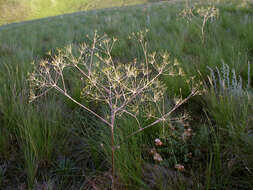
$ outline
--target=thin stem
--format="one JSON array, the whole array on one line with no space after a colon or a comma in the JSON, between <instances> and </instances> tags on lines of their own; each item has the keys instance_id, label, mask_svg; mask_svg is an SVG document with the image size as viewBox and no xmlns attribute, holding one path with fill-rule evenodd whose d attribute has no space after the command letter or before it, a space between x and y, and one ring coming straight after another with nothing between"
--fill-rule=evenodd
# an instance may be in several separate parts
<instances>
[{"instance_id":1,"label":"thin stem","mask_svg":"<svg viewBox=\"0 0 253 190\"><path fill-rule=\"evenodd\" d=\"M174 109L172 109L167 113L160 118L155 121L152 123L138 130L127 137L128 138L148 128L165 120L165 118L167 118L172 113L179 107L187 101L188 101L189 98L197 94L198 91L193 91L188 97L181 101L172 108Z\"/></svg>"},{"instance_id":2,"label":"thin stem","mask_svg":"<svg viewBox=\"0 0 253 190\"><path fill-rule=\"evenodd\" d=\"M205 36L204 32L204 28L206 23L206 18L205 16L203 21L201 30L202 34L202 43L204 43L205 38L204 34Z\"/></svg>"},{"instance_id":3,"label":"thin stem","mask_svg":"<svg viewBox=\"0 0 253 190\"><path fill-rule=\"evenodd\" d=\"M115 117L115 113L113 109L111 112L111 142L112 146L111 144L112 156L111 154L112 158L111 156L112 162L112 190L116 189L115 188L114 184L115 182L115 168L114 157L115 149L114 134L114 129Z\"/></svg>"},{"instance_id":4,"label":"thin stem","mask_svg":"<svg viewBox=\"0 0 253 190\"><path fill-rule=\"evenodd\" d=\"M53 85L54 88L58 91L64 95L72 101L78 105L91 113L97 117L103 122L109 126L111 126L111 123L110 123L106 120L100 116L90 109L80 103L71 97L68 93L64 92L64 90L63 90L59 87L57 85Z\"/></svg>"},{"instance_id":5,"label":"thin stem","mask_svg":"<svg viewBox=\"0 0 253 190\"><path fill-rule=\"evenodd\" d=\"M60 70L60 73L62 82L64 89L65 92L67 92L65 84L62 70Z\"/></svg>"},{"instance_id":6,"label":"thin stem","mask_svg":"<svg viewBox=\"0 0 253 190\"><path fill-rule=\"evenodd\" d=\"M135 119L137 123L139 128L141 128L140 123L137 117L135 117L137 116L131 113L126 110L123 110L121 111L127 114L128 114Z\"/></svg>"},{"instance_id":7,"label":"thin stem","mask_svg":"<svg viewBox=\"0 0 253 190\"><path fill-rule=\"evenodd\" d=\"M88 76L92 75L91 74L91 67L93 63L93 59L94 51L96 44L97 37L97 33L95 32L94 40L92 46L91 54L90 58L90 62L88 72Z\"/></svg>"}]
</instances>

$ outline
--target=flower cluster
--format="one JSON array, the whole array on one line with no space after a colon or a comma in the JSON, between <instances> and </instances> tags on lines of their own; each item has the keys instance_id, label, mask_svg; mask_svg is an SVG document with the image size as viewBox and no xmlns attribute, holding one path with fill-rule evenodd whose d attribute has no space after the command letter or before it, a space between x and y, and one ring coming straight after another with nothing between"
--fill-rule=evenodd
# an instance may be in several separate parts
<instances>
[{"instance_id":1,"label":"flower cluster","mask_svg":"<svg viewBox=\"0 0 253 190\"><path fill-rule=\"evenodd\" d=\"M155 148L153 148L150 150L150 154L153 156L153 160L160 162L164 161L163 160L162 156L157 152Z\"/></svg>"}]
</instances>

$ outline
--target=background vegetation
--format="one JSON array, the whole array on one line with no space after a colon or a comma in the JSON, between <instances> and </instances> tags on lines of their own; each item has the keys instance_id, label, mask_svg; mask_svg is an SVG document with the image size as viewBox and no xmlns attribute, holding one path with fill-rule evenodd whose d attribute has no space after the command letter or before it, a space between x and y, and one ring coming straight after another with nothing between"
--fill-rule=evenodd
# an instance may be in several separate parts
<instances>
[{"instance_id":1,"label":"background vegetation","mask_svg":"<svg viewBox=\"0 0 253 190\"><path fill-rule=\"evenodd\" d=\"M135 59L144 60L142 49L129 38L130 33L148 29L145 39L148 44L148 52L169 52L174 66L170 74L159 79L167 88L164 107L169 110L179 99L187 96L194 84L198 84L200 94L192 98L175 112L168 121L148 129L129 138L128 135L137 130L138 126L132 117L117 120L115 140L120 146L115 152L116 177L116 189L252 189L253 175L252 95L253 29L253 4L249 1L224 1L178 2L170 2L152 3L143 5L83 12L24 23L0 27L0 174L0 189L107 189L111 188L110 132L101 122L58 93L53 91L29 104L30 90L28 75L41 60L51 60L50 51L52 55L57 54L57 50L72 44L74 52L82 42L90 43L86 35L92 36L96 29L101 36L105 33L111 38L115 37L119 40L112 51L113 60L123 65ZM68 77L67 86L72 96L99 114L106 113L105 107L95 101L89 101L81 96L82 81L71 72L66 73ZM202 30L204 16L200 12L203 8L206 12L210 6L219 12L204 24L204 38ZM144 107L138 111L144 115L140 119L143 126L153 122L152 118L143 117L150 110Z\"/></svg>"},{"instance_id":2,"label":"background vegetation","mask_svg":"<svg viewBox=\"0 0 253 190\"><path fill-rule=\"evenodd\" d=\"M148 0L31 0L33 1L27 0L0 0L0 25L7 24L14 22L20 22L20 21L36 19L45 17L71 13L79 11L84 11L88 10L105 8L132 5L148 2Z\"/></svg>"}]
</instances>

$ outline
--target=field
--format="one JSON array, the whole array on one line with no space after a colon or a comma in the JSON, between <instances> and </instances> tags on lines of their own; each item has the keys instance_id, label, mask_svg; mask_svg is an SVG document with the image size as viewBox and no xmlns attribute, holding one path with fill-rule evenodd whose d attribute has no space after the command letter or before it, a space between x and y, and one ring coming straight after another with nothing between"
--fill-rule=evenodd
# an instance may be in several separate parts
<instances>
[{"instance_id":1,"label":"field","mask_svg":"<svg viewBox=\"0 0 253 190\"><path fill-rule=\"evenodd\" d=\"M20 21L36 19L47 17L71 13L79 11L85 11L95 9L124 6L130 5L134 5L147 2L150 0L31 0L33 1L25 0L0 0L0 25L7 24L14 22L20 22Z\"/></svg>"},{"instance_id":2,"label":"field","mask_svg":"<svg viewBox=\"0 0 253 190\"><path fill-rule=\"evenodd\" d=\"M128 190L132 189L185 190L240 189L251 190L253 185L253 64L253 1L210 0L208 1L173 1L151 2L132 6L114 7L113 2L97 8L104 8L111 4L112 8L79 12L8 25L0 26L0 189L7 190L68 190L101 189ZM138 4L144 1L124 1Z\"/></svg>"}]
</instances>

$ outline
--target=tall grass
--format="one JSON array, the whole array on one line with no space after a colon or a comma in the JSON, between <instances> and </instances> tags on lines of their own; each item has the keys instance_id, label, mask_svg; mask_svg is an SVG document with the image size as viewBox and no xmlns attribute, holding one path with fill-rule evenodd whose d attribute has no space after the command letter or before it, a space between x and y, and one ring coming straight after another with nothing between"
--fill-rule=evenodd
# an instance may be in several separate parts
<instances>
[{"instance_id":1,"label":"tall grass","mask_svg":"<svg viewBox=\"0 0 253 190\"><path fill-rule=\"evenodd\" d=\"M185 3L162 2L163 3L86 12L6 26L0 28L0 132L0 175L2 187L17 189L20 184L27 183L30 188L47 187L53 189L76 189L100 187L104 189L110 187L110 143L108 130L104 130L103 125L69 101L51 94L32 104L28 104L29 85L27 81L27 73L32 70L30 63L34 60L37 64L42 59L50 61L49 50L54 56L59 49L72 44L75 53L82 42L89 43L85 37L88 34L93 34L96 28L100 34L106 32L109 38L115 37L122 41L111 51L113 59L120 63L125 64L133 57L143 60L142 49L136 45L128 38L130 34L147 28L149 32L145 38L150 45L148 52L170 52L170 61L174 66L171 73L160 79L167 88L168 103L163 104L168 108L180 99L174 98L175 94L184 98L197 83L209 84L202 87L202 93L189 101L171 116L172 122L164 122L127 139L126 134L138 129L134 119L116 120L117 126L115 138L120 147L115 150L116 161L117 187L128 189L188 189L251 189L252 185L252 81L252 72L248 75L248 63L252 63L253 26L252 21L252 4L241 2L216 1L211 3L219 10L219 15L214 22L207 22L204 28L204 44L200 25L204 23L198 16L192 18L192 24L178 15L185 7ZM212 68L218 83L218 69L222 78L222 60L229 68L231 85L233 68L238 84L234 86L241 92L241 96L236 95L225 86L225 93L216 90L224 87L222 81L216 89L207 81L211 71L206 67ZM69 72L66 84L72 96L83 104L102 115L107 111L102 104L81 99L81 88L83 84L79 77L73 77L73 73ZM139 123L148 124L155 120L143 120ZM162 147L155 144L156 138L162 142ZM142 106L142 112L147 113L147 106ZM195 7L205 6L205 1Z\"/></svg>"},{"instance_id":2,"label":"tall grass","mask_svg":"<svg viewBox=\"0 0 253 190\"><path fill-rule=\"evenodd\" d=\"M211 157L212 165L209 170L213 173L210 178L213 184L218 188L223 188L235 186L240 187L239 181L235 180L235 184L231 180L239 178L238 173L240 172L244 175L246 180L250 176L252 166L250 162L246 161L249 157L243 157L241 152L247 152L248 156L253 154L248 148L253 141L249 131L251 123L250 119L252 112L251 103L252 105L252 95L249 94L249 81L248 83L244 81L244 88L242 78L236 74L234 70L231 71L228 65L223 64L221 69L211 70L210 80L211 86L209 93L206 97L207 102L206 107L207 110L214 122L212 132L213 144ZM245 168L241 170L235 165L241 163L245 163ZM248 82L250 79L250 67L248 67ZM251 185L250 184L241 184L241 187ZM244 141L245 146L241 146ZM226 161L226 167L224 164Z\"/></svg>"},{"instance_id":3,"label":"tall grass","mask_svg":"<svg viewBox=\"0 0 253 190\"><path fill-rule=\"evenodd\" d=\"M2 135L1 141L5 140L7 141L2 142L3 149L1 149L1 153L8 159L12 153L9 145L17 142L21 152L23 154L22 158L27 177L29 188L32 188L37 171L40 166L44 167L52 163L53 154L58 144L60 135L62 135L61 120L61 116L59 114L62 108L57 105L53 102L46 105L41 104L33 105L28 104L29 96L29 90L25 73L19 73L19 68L18 66L14 69L6 65L2 69L2 76L9 78L8 82L4 82L1 78L2 88L0 92L1 102L0 106L2 113L2 123L4 128L0 129L7 132ZM52 97L48 97L48 101L53 101Z\"/></svg>"}]
</instances>

